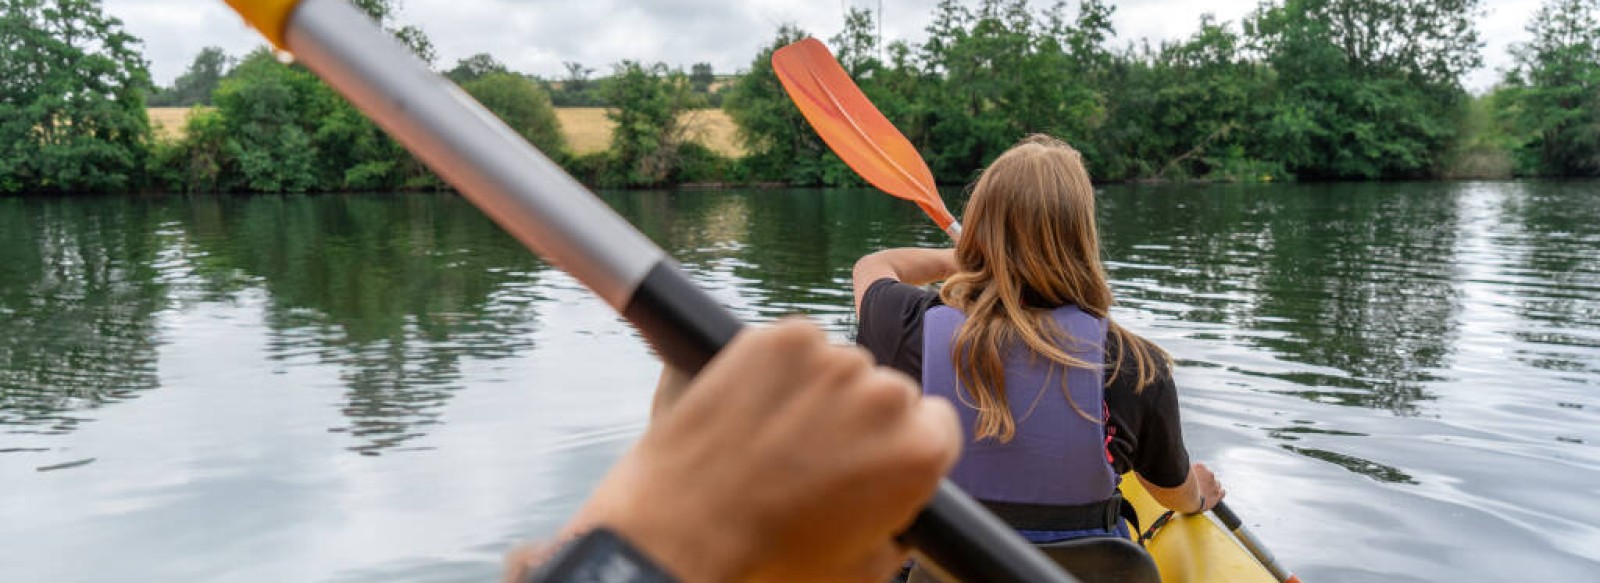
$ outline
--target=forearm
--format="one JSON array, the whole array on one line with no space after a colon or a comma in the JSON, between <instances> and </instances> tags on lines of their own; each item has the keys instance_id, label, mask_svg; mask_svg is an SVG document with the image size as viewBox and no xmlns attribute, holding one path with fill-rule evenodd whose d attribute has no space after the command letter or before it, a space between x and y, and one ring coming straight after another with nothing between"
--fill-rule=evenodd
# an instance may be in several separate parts
<instances>
[{"instance_id":1,"label":"forearm","mask_svg":"<svg viewBox=\"0 0 1600 583\"><path fill-rule=\"evenodd\" d=\"M1138 479L1155 500L1164 507L1182 513L1190 514L1202 511L1204 503L1195 471L1190 471L1184 483L1175 488L1164 488L1153 484L1140 475Z\"/></svg>"},{"instance_id":2,"label":"forearm","mask_svg":"<svg viewBox=\"0 0 1600 583\"><path fill-rule=\"evenodd\" d=\"M862 258L854 267L855 280L868 279L874 280L887 276L912 285L921 285L943 280L953 274L957 269L953 249L903 248L896 248L879 251Z\"/></svg>"}]
</instances>

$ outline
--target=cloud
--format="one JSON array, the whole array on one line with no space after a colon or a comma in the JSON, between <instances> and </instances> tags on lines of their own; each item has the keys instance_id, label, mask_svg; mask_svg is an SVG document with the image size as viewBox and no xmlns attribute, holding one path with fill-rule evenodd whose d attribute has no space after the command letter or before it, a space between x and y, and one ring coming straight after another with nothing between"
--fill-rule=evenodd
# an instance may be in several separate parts
<instances>
[{"instance_id":1,"label":"cloud","mask_svg":"<svg viewBox=\"0 0 1600 583\"><path fill-rule=\"evenodd\" d=\"M884 38L920 42L934 9L935 0L842 0L838 3L795 0L402 0L396 22L421 27L436 44L441 69L477 52L489 53L516 70L548 77L563 75L563 62L577 61L604 74L618 60L661 61L684 68L705 61L721 74L747 69L758 50L772 40L779 25L790 22L824 39L840 30L845 8L882 9ZM145 40L145 53L157 83L170 84L205 46L219 46L235 57L263 43L219 0L106 0L106 10L124 20L128 31ZM1175 0L1135 0L1113 3L1117 46L1141 38L1155 40L1183 38L1195 31L1200 14L1213 13L1219 20L1237 23L1257 5L1256 0L1212 0L1200 3ZM1485 90L1498 78L1497 69L1510 65L1506 47L1524 36L1523 26L1536 3L1516 0L1486 0L1487 14L1478 24L1485 42L1485 67L1467 76L1468 89Z\"/></svg>"}]
</instances>

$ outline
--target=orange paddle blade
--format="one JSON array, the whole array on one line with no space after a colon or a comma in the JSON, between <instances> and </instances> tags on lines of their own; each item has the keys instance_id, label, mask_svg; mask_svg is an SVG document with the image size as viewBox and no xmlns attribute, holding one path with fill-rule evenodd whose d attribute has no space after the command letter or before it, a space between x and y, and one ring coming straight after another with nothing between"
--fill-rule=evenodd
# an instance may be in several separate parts
<instances>
[{"instance_id":1,"label":"orange paddle blade","mask_svg":"<svg viewBox=\"0 0 1600 583\"><path fill-rule=\"evenodd\" d=\"M870 184L894 196L917 203L943 229L948 230L955 220L938 195L931 172L915 147L871 103L824 45L814 38L806 38L774 51L772 62L776 74L788 94L810 124L837 155Z\"/></svg>"}]
</instances>

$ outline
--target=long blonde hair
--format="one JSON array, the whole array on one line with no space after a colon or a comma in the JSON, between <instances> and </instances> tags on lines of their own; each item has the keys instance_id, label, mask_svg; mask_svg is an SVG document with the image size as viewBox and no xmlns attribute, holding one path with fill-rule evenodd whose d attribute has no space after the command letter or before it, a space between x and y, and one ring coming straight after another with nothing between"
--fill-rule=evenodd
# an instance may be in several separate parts
<instances>
[{"instance_id":1,"label":"long blonde hair","mask_svg":"<svg viewBox=\"0 0 1600 583\"><path fill-rule=\"evenodd\" d=\"M1094 190L1079 153L1064 142L1041 134L1026 138L996 159L979 177L964 213L964 232L955 249L959 271L948 279L940 292L943 302L967 315L950 346L959 381L979 412L974 433L977 440L994 437L1004 444L1016 434L1005 388L1004 351L1018 340L1056 366L1100 370L1102 363L1087 363L1062 348L1073 341L1056 324L1049 310L1030 303L1054 306L1073 304L1086 313L1107 320L1110 343L1132 353L1140 390L1163 373L1162 349L1115 324L1108 316L1114 299L1102 266L1095 217ZM1121 354L1113 354L1108 384L1120 374ZM1100 421L1072 402L1081 415Z\"/></svg>"}]
</instances>

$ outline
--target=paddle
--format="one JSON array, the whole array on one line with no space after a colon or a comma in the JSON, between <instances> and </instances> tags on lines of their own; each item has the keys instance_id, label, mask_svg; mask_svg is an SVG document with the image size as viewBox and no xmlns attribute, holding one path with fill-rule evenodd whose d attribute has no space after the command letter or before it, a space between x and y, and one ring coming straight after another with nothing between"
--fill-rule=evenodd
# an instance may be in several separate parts
<instances>
[{"instance_id":1,"label":"paddle","mask_svg":"<svg viewBox=\"0 0 1600 583\"><path fill-rule=\"evenodd\" d=\"M1261 542L1243 523L1226 502L1220 501L1213 507L1212 512L1235 536L1276 579L1283 583L1300 583L1298 577L1290 572L1280 564L1272 554Z\"/></svg>"},{"instance_id":2,"label":"paddle","mask_svg":"<svg viewBox=\"0 0 1600 583\"><path fill-rule=\"evenodd\" d=\"M937 195L931 173L916 149L872 104L822 43L813 38L805 38L775 51L772 60L775 72L786 91L808 121L834 152L862 177L891 195L916 202L955 239L961 231ZM1298 583L1298 578L1286 571L1225 503L1219 502L1212 511L1256 559L1282 583Z\"/></svg>"},{"instance_id":3,"label":"paddle","mask_svg":"<svg viewBox=\"0 0 1600 583\"><path fill-rule=\"evenodd\" d=\"M637 327L670 365L692 374L739 332L743 325L724 307L690 282L665 253L542 154L452 84L430 70L408 50L345 0L226 0L277 47L288 50L522 243L576 277ZM964 581L1070 582L1074 580L958 488L942 480L933 500L900 538L928 562Z\"/></svg>"},{"instance_id":4,"label":"paddle","mask_svg":"<svg viewBox=\"0 0 1600 583\"><path fill-rule=\"evenodd\" d=\"M953 239L959 238L961 227L939 196L930 170L914 146L870 102L824 45L813 38L806 38L774 51L772 59L775 73L788 94L807 120L833 151L848 165L871 184L889 194L916 203Z\"/></svg>"}]
</instances>

